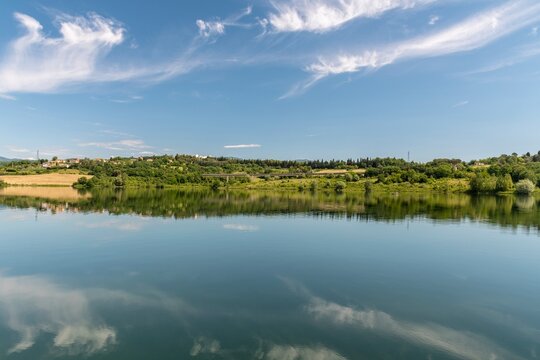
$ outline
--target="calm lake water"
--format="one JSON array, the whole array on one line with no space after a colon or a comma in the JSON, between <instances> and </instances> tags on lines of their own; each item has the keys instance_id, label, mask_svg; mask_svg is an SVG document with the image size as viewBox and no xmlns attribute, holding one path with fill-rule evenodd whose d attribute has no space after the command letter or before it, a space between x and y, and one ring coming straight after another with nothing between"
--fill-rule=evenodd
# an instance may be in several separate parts
<instances>
[{"instance_id":1,"label":"calm lake water","mask_svg":"<svg viewBox=\"0 0 540 360\"><path fill-rule=\"evenodd\" d=\"M474 198L464 195L436 195L338 196L331 194L210 193L169 191L77 193L42 190L43 194L0 191L0 359L257 359L314 360L355 359L536 359L540 357L540 200L533 198L497 197Z\"/></svg>"}]
</instances>

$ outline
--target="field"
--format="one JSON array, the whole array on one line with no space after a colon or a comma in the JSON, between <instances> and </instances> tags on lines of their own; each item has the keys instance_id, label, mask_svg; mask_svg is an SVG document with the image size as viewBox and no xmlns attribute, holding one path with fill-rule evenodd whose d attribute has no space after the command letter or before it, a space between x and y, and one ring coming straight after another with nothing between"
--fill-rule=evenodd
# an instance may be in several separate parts
<instances>
[{"instance_id":1,"label":"field","mask_svg":"<svg viewBox=\"0 0 540 360\"><path fill-rule=\"evenodd\" d=\"M51 174L29 175L14 175L0 176L0 180L2 180L9 185L30 186L70 186L82 176L79 174L53 173ZM91 178L91 176L86 176L84 177Z\"/></svg>"}]
</instances>

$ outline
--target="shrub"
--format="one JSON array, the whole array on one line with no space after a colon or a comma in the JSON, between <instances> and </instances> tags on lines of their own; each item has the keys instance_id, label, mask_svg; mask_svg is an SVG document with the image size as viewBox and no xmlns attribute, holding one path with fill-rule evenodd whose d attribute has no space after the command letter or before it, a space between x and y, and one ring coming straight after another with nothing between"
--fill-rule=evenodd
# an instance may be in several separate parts
<instances>
[{"instance_id":1,"label":"shrub","mask_svg":"<svg viewBox=\"0 0 540 360\"><path fill-rule=\"evenodd\" d=\"M318 185L316 181L314 181L310 183L310 187L309 188L311 192L316 192L317 190Z\"/></svg>"},{"instance_id":2,"label":"shrub","mask_svg":"<svg viewBox=\"0 0 540 360\"><path fill-rule=\"evenodd\" d=\"M506 174L506 175L498 177L496 183L496 191L501 192L508 191L512 190L513 186L513 184L512 177L508 174Z\"/></svg>"},{"instance_id":3,"label":"shrub","mask_svg":"<svg viewBox=\"0 0 540 360\"><path fill-rule=\"evenodd\" d=\"M6 182L2 180L0 180L0 188L5 187L7 186Z\"/></svg>"},{"instance_id":4,"label":"shrub","mask_svg":"<svg viewBox=\"0 0 540 360\"><path fill-rule=\"evenodd\" d=\"M347 185L346 184L346 183L342 181L337 181L334 187L334 190L338 193L342 193L345 189Z\"/></svg>"},{"instance_id":5,"label":"shrub","mask_svg":"<svg viewBox=\"0 0 540 360\"><path fill-rule=\"evenodd\" d=\"M494 177L484 173L478 173L471 179L470 184L470 191L474 193L486 193L495 192L496 188L497 179Z\"/></svg>"},{"instance_id":6,"label":"shrub","mask_svg":"<svg viewBox=\"0 0 540 360\"><path fill-rule=\"evenodd\" d=\"M516 193L522 195L528 195L532 194L535 190L536 186L535 185L531 180L527 179L523 180L520 180L516 185Z\"/></svg>"},{"instance_id":7,"label":"shrub","mask_svg":"<svg viewBox=\"0 0 540 360\"><path fill-rule=\"evenodd\" d=\"M93 187L94 183L92 181L85 177L80 177L72 186L77 189L88 189Z\"/></svg>"}]
</instances>

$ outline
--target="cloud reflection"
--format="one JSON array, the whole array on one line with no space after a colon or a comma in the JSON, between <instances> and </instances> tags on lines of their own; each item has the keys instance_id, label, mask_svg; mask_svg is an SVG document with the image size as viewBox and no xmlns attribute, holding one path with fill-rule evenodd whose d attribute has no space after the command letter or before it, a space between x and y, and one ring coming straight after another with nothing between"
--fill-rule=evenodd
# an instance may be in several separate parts
<instances>
[{"instance_id":1,"label":"cloud reflection","mask_svg":"<svg viewBox=\"0 0 540 360\"><path fill-rule=\"evenodd\" d=\"M70 355L89 354L99 352L116 343L116 331L102 322L98 321L90 309L88 299L82 291L65 289L45 279L33 276L7 277L0 273L0 313L4 316L8 328L19 334L20 340L8 350L8 353L17 353L31 348L42 333L52 334L55 348Z\"/></svg>"},{"instance_id":2,"label":"cloud reflection","mask_svg":"<svg viewBox=\"0 0 540 360\"><path fill-rule=\"evenodd\" d=\"M474 360L481 359L523 359L519 356L510 352L483 336L469 331L461 331L432 323L426 323L422 324L396 319L388 313L376 310L361 310L329 301L315 295L302 284L285 277L279 278L295 293L308 299L308 303L305 307L305 311L316 320L329 322L336 325L351 326L364 330L375 332L384 336L391 336L419 346L431 348L457 358Z\"/></svg>"},{"instance_id":3,"label":"cloud reflection","mask_svg":"<svg viewBox=\"0 0 540 360\"><path fill-rule=\"evenodd\" d=\"M329 321L335 324L356 326L362 329L378 332L384 335L393 336L418 345L429 347L456 357L463 359L520 359L520 357L510 353L484 337L467 331L460 331L435 324L419 324L395 319L385 312L373 310L359 310L327 301L317 297L313 297L305 310L316 319Z\"/></svg>"},{"instance_id":4,"label":"cloud reflection","mask_svg":"<svg viewBox=\"0 0 540 360\"><path fill-rule=\"evenodd\" d=\"M279 345L273 345L265 356L259 357L260 359L273 360L346 360L346 358L331 350L321 346L315 347L292 346L290 345L285 346Z\"/></svg>"},{"instance_id":5,"label":"cloud reflection","mask_svg":"<svg viewBox=\"0 0 540 360\"><path fill-rule=\"evenodd\" d=\"M8 354L23 352L33 347L41 335L53 335L53 351L64 355L77 356L90 355L107 350L117 343L117 331L107 324L91 309L98 304L109 307L152 308L180 318L188 314L193 314L196 310L180 298L172 297L154 289L143 289L138 293L98 288L72 290L61 286L49 279L38 276L7 276L0 272L0 321L9 329L19 335L19 341L7 350Z\"/></svg>"}]
</instances>

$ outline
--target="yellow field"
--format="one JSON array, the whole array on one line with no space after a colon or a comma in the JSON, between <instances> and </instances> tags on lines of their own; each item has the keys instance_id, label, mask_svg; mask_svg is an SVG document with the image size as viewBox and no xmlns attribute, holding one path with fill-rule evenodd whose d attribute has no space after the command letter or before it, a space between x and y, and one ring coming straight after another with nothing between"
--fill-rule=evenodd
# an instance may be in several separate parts
<instances>
[{"instance_id":1,"label":"yellow field","mask_svg":"<svg viewBox=\"0 0 540 360\"><path fill-rule=\"evenodd\" d=\"M0 176L0 180L2 180L6 183L10 185L33 186L71 186L75 182L82 176L89 178L93 177L92 176L76 174L55 173L51 174L31 175L18 175Z\"/></svg>"},{"instance_id":2,"label":"yellow field","mask_svg":"<svg viewBox=\"0 0 540 360\"><path fill-rule=\"evenodd\" d=\"M63 201L78 200L91 197L87 194L83 195L74 189L65 187L47 187L43 186L41 187L15 186L0 189L0 196L16 196L40 198L44 199L61 200Z\"/></svg>"}]
</instances>

